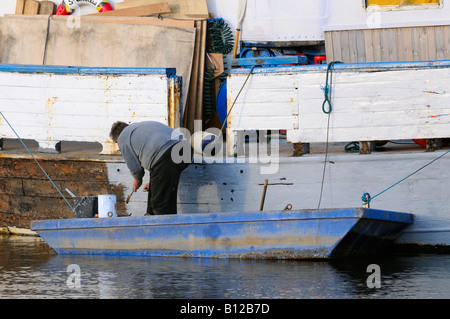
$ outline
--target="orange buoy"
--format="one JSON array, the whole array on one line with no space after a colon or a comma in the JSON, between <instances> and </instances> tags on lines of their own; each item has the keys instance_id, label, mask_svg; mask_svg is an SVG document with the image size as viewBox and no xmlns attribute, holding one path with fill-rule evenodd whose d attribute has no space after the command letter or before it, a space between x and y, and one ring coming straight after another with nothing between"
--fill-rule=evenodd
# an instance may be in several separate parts
<instances>
[{"instance_id":1,"label":"orange buoy","mask_svg":"<svg viewBox=\"0 0 450 319\"><path fill-rule=\"evenodd\" d=\"M110 11L114 10L108 0L63 0L59 6L58 7L56 13L56 15L68 15L72 14L74 10L83 4L89 4L95 6L98 12L103 12Z\"/></svg>"}]
</instances>

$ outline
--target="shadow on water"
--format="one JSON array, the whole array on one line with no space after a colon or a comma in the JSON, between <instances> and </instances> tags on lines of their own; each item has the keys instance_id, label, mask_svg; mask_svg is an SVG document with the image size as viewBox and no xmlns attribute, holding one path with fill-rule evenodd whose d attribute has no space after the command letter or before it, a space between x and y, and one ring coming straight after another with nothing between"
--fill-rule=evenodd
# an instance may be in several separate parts
<instances>
[{"instance_id":1,"label":"shadow on water","mask_svg":"<svg viewBox=\"0 0 450 319\"><path fill-rule=\"evenodd\" d=\"M447 275L450 264L450 255L423 255L407 256L397 255L373 259L351 259L338 261L246 260L196 258L176 258L142 257L130 258L71 256L58 256L40 239L0 238L0 298L143 298L188 299L219 298L260 299L325 298L448 298L450 294L450 280ZM368 288L366 281L371 272L366 272L369 264L379 264L381 284L380 288ZM77 265L79 269L79 288L72 287L68 281L73 273L69 265Z\"/></svg>"},{"instance_id":2,"label":"shadow on water","mask_svg":"<svg viewBox=\"0 0 450 319\"><path fill-rule=\"evenodd\" d=\"M370 257L364 258L330 261L330 265L334 267L336 272L347 275L354 284L353 289L354 297L361 298L449 298L450 294L450 279L447 274L450 267L450 255L423 254L405 253L392 253L385 256ZM379 286L374 288L369 288L368 280L373 284L374 279L378 274Z\"/></svg>"}]
</instances>

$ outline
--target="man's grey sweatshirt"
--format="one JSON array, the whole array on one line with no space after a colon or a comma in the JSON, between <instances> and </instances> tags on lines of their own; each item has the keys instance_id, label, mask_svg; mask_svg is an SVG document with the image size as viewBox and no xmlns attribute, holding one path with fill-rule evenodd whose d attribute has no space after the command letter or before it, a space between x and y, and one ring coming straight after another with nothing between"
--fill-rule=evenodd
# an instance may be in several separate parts
<instances>
[{"instance_id":1,"label":"man's grey sweatshirt","mask_svg":"<svg viewBox=\"0 0 450 319\"><path fill-rule=\"evenodd\" d=\"M145 171L144 169L150 170L167 150L172 146L180 141L182 136L180 132L169 127L161 123L153 121L145 121L131 124L122 131L117 141L119 148L134 179L142 181Z\"/></svg>"}]
</instances>

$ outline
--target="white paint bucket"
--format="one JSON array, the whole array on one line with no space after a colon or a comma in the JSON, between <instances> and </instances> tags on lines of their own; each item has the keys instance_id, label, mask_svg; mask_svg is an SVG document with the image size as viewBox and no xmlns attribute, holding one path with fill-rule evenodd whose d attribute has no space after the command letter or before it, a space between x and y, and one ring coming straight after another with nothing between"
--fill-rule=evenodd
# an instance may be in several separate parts
<instances>
[{"instance_id":1,"label":"white paint bucket","mask_svg":"<svg viewBox=\"0 0 450 319\"><path fill-rule=\"evenodd\" d=\"M98 195L98 217L101 218L113 217L117 217L117 206L116 195Z\"/></svg>"}]
</instances>

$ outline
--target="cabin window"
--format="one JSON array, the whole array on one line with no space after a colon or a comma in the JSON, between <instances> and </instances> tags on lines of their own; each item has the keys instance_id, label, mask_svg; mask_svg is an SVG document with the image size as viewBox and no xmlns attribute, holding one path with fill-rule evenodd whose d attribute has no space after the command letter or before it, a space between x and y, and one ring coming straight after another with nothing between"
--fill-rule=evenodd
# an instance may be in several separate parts
<instances>
[{"instance_id":1,"label":"cabin window","mask_svg":"<svg viewBox=\"0 0 450 319\"><path fill-rule=\"evenodd\" d=\"M443 6L443 0L364 0L364 5L366 10L373 11L385 11L394 10L415 9L440 8Z\"/></svg>"}]
</instances>

